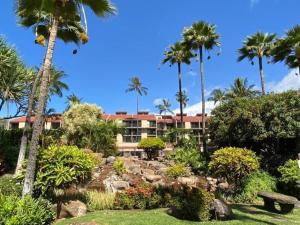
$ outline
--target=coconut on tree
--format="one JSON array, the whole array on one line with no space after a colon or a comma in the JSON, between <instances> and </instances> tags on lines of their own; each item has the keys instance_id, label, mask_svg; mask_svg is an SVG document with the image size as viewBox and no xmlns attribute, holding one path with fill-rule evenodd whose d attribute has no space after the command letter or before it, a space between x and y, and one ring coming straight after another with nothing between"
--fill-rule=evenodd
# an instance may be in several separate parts
<instances>
[{"instance_id":1,"label":"coconut on tree","mask_svg":"<svg viewBox=\"0 0 300 225\"><path fill-rule=\"evenodd\" d=\"M136 105L137 115L139 111L139 96L147 95L148 91L148 88L143 86L141 82L139 77L135 76L130 79L130 82L128 86L128 89L126 89L126 92L135 92L136 94Z\"/></svg>"},{"instance_id":2,"label":"coconut on tree","mask_svg":"<svg viewBox=\"0 0 300 225\"><path fill-rule=\"evenodd\" d=\"M34 1L30 0L17 0L17 12L21 25L28 27L33 27L37 37L36 42L41 44L47 46L44 60L42 65L43 71L40 80L40 84L38 101L34 124L33 125L33 131L30 145L28 161L24 183L23 192L23 196L32 194L38 147L38 142L42 127L42 117L46 104L49 88L49 77L55 45L57 38L61 38L64 42L73 41L77 43L81 40L85 44L88 40L88 36L85 29L83 29L82 22L85 19L81 17L83 5L89 7L97 16L102 17L115 13L116 10L109 0L41 0Z\"/></svg>"},{"instance_id":3,"label":"coconut on tree","mask_svg":"<svg viewBox=\"0 0 300 225\"><path fill-rule=\"evenodd\" d=\"M192 24L192 26L184 29L183 33L184 41L185 45L197 52L198 52L199 56L200 66L201 93L202 103L202 136L203 150L206 151L206 136L205 113L205 95L204 72L204 55L205 51L211 51L216 47L220 47L219 35L216 31L216 26L212 24L208 23L204 21L200 21ZM209 54L208 59L211 58Z\"/></svg>"},{"instance_id":4,"label":"coconut on tree","mask_svg":"<svg viewBox=\"0 0 300 225\"><path fill-rule=\"evenodd\" d=\"M238 54L239 54L238 60L239 62L247 58L253 65L255 63L253 62L254 58L258 58L258 63L259 67L261 84L262 95L265 95L266 92L265 87L265 78L263 68L263 58L267 58L270 57L272 48L273 48L275 37L276 39L276 34L271 34L259 32L258 32L251 36L248 36L244 42L243 43L243 47L238 50Z\"/></svg>"},{"instance_id":5,"label":"coconut on tree","mask_svg":"<svg viewBox=\"0 0 300 225\"><path fill-rule=\"evenodd\" d=\"M273 58L273 63L281 62L283 61L290 69L298 68L299 72L297 73L300 74L300 25L297 25L287 31L285 37L279 39L275 42L274 47L271 53Z\"/></svg>"},{"instance_id":6,"label":"coconut on tree","mask_svg":"<svg viewBox=\"0 0 300 225\"><path fill-rule=\"evenodd\" d=\"M178 71L178 78L179 92L182 97L182 87L181 70L181 66L183 63L186 64L190 64L190 59L194 56L189 48L181 42L176 42L174 45L170 46L169 50L165 51L164 54L165 58L164 58L162 63L164 64L169 62L171 66L175 64L177 65ZM183 127L183 107L182 98L180 98L180 114L181 120L180 118L181 123L181 127Z\"/></svg>"}]
</instances>

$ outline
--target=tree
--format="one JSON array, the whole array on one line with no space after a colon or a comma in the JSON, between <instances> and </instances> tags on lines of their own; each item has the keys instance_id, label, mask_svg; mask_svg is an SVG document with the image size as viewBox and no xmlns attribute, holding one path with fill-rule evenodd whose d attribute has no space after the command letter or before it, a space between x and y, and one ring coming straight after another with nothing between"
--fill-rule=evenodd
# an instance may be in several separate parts
<instances>
[{"instance_id":1,"label":"tree","mask_svg":"<svg viewBox=\"0 0 300 225\"><path fill-rule=\"evenodd\" d=\"M67 97L67 104L68 104L66 108L66 111L68 111L72 106L77 104L81 104L82 100L82 98L80 98L73 93L74 94L72 94L68 96Z\"/></svg>"},{"instance_id":2,"label":"tree","mask_svg":"<svg viewBox=\"0 0 300 225\"><path fill-rule=\"evenodd\" d=\"M51 95L55 95L59 97L62 97L63 95L63 90L69 90L69 88L67 84L62 81L62 79L66 77L66 74L61 70L56 69L58 68L52 67L51 68L50 73L49 90L49 97L48 97L50 100Z\"/></svg>"},{"instance_id":3,"label":"tree","mask_svg":"<svg viewBox=\"0 0 300 225\"><path fill-rule=\"evenodd\" d=\"M185 44L190 48L199 52L200 64L200 73L201 85L202 107L202 128L203 144L203 148L206 152L206 141L205 110L205 96L204 73L204 64L203 60L204 50L208 51L212 50L216 47L220 46L219 35L217 34L215 25L202 21L193 23L191 27L187 28L183 31L183 35Z\"/></svg>"},{"instance_id":4,"label":"tree","mask_svg":"<svg viewBox=\"0 0 300 225\"><path fill-rule=\"evenodd\" d=\"M130 82L128 86L128 89L126 89L126 92L136 92L137 109L137 115L139 111L139 96L147 95L148 89L148 88L143 86L139 78L135 76L130 79Z\"/></svg>"},{"instance_id":5,"label":"tree","mask_svg":"<svg viewBox=\"0 0 300 225\"><path fill-rule=\"evenodd\" d=\"M48 40L47 48L43 66L43 72L41 79L37 110L34 123L27 168L24 182L23 195L32 194L35 171L38 146L38 140L41 133L42 125L42 114L43 114L48 95L49 77L56 39L59 37L64 41L73 41L77 43L81 40L83 44L88 41L88 37L81 25L81 10L80 6L85 5L91 8L94 13L98 16L104 16L115 13L115 9L108 0L93 0L89 1L85 0L71 0L67 1L51 0L36 1L26 0L18 0L17 5L17 11L21 24L27 27L33 27L38 36L36 40L37 43L46 44L46 40Z\"/></svg>"},{"instance_id":6,"label":"tree","mask_svg":"<svg viewBox=\"0 0 300 225\"><path fill-rule=\"evenodd\" d=\"M159 112L160 116L163 112L166 116L166 112L167 114L168 112L172 114L174 114L172 110L169 108L171 108L171 104L169 100L167 99L162 99L161 103L154 106L159 110Z\"/></svg>"},{"instance_id":7,"label":"tree","mask_svg":"<svg viewBox=\"0 0 300 225\"><path fill-rule=\"evenodd\" d=\"M186 91L182 91L180 95L180 92L177 92L176 95L176 99L180 104L180 102L182 103L182 107L185 108L186 108L187 104L189 100L189 98L186 93Z\"/></svg>"},{"instance_id":8,"label":"tree","mask_svg":"<svg viewBox=\"0 0 300 225\"><path fill-rule=\"evenodd\" d=\"M296 25L296 26L286 32L286 36L276 41L273 49L271 53L273 60L274 63L284 61L286 65L290 68L298 68L299 70L299 75L300 73L300 25Z\"/></svg>"},{"instance_id":9,"label":"tree","mask_svg":"<svg viewBox=\"0 0 300 225\"><path fill-rule=\"evenodd\" d=\"M139 150L140 149L144 149L148 157L148 159L153 159L153 158L158 156L158 152L159 150L163 150L165 148L165 144L160 138L154 137L150 137L142 139L138 145Z\"/></svg>"},{"instance_id":10,"label":"tree","mask_svg":"<svg viewBox=\"0 0 300 225\"><path fill-rule=\"evenodd\" d=\"M266 57L270 57L272 46L273 48L274 41L276 37L276 34L271 34L259 32L258 32L251 36L248 36L244 42L243 43L243 47L238 50L238 54L239 54L238 60L239 62L245 59L246 58L253 64L254 64L253 60L256 56L258 58L260 75L261 83L262 95L265 95L266 91L265 90L265 80L263 68L263 58Z\"/></svg>"},{"instance_id":11,"label":"tree","mask_svg":"<svg viewBox=\"0 0 300 225\"><path fill-rule=\"evenodd\" d=\"M249 98L257 96L259 92L256 90L254 90L255 85L248 85L248 81L246 77L245 79L240 77L236 79L235 79L233 84L227 92L226 94L226 98L229 99L236 98L247 97Z\"/></svg>"},{"instance_id":12,"label":"tree","mask_svg":"<svg viewBox=\"0 0 300 225\"><path fill-rule=\"evenodd\" d=\"M210 101L214 101L214 104L218 103L222 104L222 103L226 98L226 92L221 90L222 89L216 89L212 91L211 96L207 99Z\"/></svg>"},{"instance_id":13,"label":"tree","mask_svg":"<svg viewBox=\"0 0 300 225\"><path fill-rule=\"evenodd\" d=\"M190 60L193 56L192 52L181 42L176 42L175 44L171 46L169 50L165 51L164 55L165 57L162 63L164 64L168 62L169 62L171 66L175 64L177 64L178 70L178 74L179 92L181 96L182 94L182 90L181 71L181 63L190 64ZM182 100L181 98L179 102L180 104L181 126L183 127L183 105Z\"/></svg>"}]
</instances>

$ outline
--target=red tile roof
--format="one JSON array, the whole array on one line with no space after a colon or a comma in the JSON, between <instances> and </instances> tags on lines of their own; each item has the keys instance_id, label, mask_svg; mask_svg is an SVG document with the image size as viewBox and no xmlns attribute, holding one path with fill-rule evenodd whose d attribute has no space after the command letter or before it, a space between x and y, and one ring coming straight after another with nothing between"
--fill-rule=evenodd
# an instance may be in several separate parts
<instances>
[{"instance_id":1,"label":"red tile roof","mask_svg":"<svg viewBox=\"0 0 300 225\"><path fill-rule=\"evenodd\" d=\"M47 117L47 122L61 122L61 116L57 115L53 116L51 116ZM25 122L26 118L27 117L24 116L16 118L10 120L10 123L20 123ZM34 123L34 117L33 115L30 119L31 124L33 121Z\"/></svg>"},{"instance_id":2,"label":"red tile roof","mask_svg":"<svg viewBox=\"0 0 300 225\"><path fill-rule=\"evenodd\" d=\"M104 114L103 116L102 114L102 119L107 120L118 120L116 119L125 120L131 120L133 119L138 120L136 119L141 120L155 121L156 119L155 115L118 115L114 114L108 115L110 114Z\"/></svg>"}]
</instances>

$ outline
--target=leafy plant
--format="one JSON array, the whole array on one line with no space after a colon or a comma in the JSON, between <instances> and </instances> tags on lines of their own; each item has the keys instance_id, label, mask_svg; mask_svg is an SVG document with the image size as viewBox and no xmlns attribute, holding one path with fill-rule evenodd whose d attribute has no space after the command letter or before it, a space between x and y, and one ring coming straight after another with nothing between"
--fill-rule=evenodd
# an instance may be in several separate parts
<instances>
[{"instance_id":1,"label":"leafy plant","mask_svg":"<svg viewBox=\"0 0 300 225\"><path fill-rule=\"evenodd\" d=\"M124 162L119 158L117 158L114 163L113 166L116 171L118 175L121 175L125 173L126 171L126 167L125 169Z\"/></svg>"},{"instance_id":2,"label":"leafy plant","mask_svg":"<svg viewBox=\"0 0 300 225\"><path fill-rule=\"evenodd\" d=\"M21 196L22 187L20 183L18 183L16 179L15 179L11 176L5 175L7 176L4 176L0 177L0 195L5 195L7 196L12 195L17 196Z\"/></svg>"},{"instance_id":3,"label":"leafy plant","mask_svg":"<svg viewBox=\"0 0 300 225\"><path fill-rule=\"evenodd\" d=\"M87 194L87 204L89 209L92 210L97 210L114 209L115 195L114 193L110 193L94 191L89 191L85 194Z\"/></svg>"},{"instance_id":4,"label":"leafy plant","mask_svg":"<svg viewBox=\"0 0 300 225\"><path fill-rule=\"evenodd\" d=\"M186 166L184 165L186 164L180 163L176 163L178 164L174 164L174 165L167 168L166 174L171 177L176 178L180 177L181 176L187 176L191 173L190 172Z\"/></svg>"},{"instance_id":5,"label":"leafy plant","mask_svg":"<svg viewBox=\"0 0 300 225\"><path fill-rule=\"evenodd\" d=\"M284 183L294 183L298 181L300 181L300 169L298 165L298 161L296 160L288 160L284 165L279 167L278 170L280 172L281 176L280 181Z\"/></svg>"},{"instance_id":6,"label":"leafy plant","mask_svg":"<svg viewBox=\"0 0 300 225\"><path fill-rule=\"evenodd\" d=\"M224 177L230 182L237 184L239 184L243 178L259 169L259 164L258 159L253 151L245 149L229 147L215 151L212 156L209 165L209 169L211 173L218 177Z\"/></svg>"},{"instance_id":7,"label":"leafy plant","mask_svg":"<svg viewBox=\"0 0 300 225\"><path fill-rule=\"evenodd\" d=\"M0 225L50 225L53 220L54 222L54 214L55 214L52 210L51 204L47 200L41 199L34 199L29 196L25 196L25 197L21 199L13 195L9 196L0 195Z\"/></svg>"},{"instance_id":8,"label":"leafy plant","mask_svg":"<svg viewBox=\"0 0 300 225\"><path fill-rule=\"evenodd\" d=\"M165 144L160 138L154 137L150 137L142 139L138 145L138 148L143 149L144 149L148 157L148 159L151 159L157 156L158 156L158 150L161 150L165 148Z\"/></svg>"}]
</instances>

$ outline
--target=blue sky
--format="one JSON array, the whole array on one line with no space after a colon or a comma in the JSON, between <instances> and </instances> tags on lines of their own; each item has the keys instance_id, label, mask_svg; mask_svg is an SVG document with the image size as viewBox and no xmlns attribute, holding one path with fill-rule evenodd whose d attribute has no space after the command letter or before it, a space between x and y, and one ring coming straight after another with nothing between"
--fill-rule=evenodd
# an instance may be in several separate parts
<instances>
[{"instance_id":1,"label":"blue sky","mask_svg":"<svg viewBox=\"0 0 300 225\"><path fill-rule=\"evenodd\" d=\"M154 101L161 98L169 98L173 109L179 108L174 96L178 89L177 74L176 67L163 66L158 70L165 48L180 39L183 28L191 25L194 21L203 20L216 24L217 30L221 36L222 52L221 56L216 56L216 52L211 53L213 59L205 62L205 72L206 92L208 93L216 87L224 88L229 86L233 79L239 76L247 77L250 82L260 87L257 63L253 67L247 62L237 63L237 50L246 36L258 31L277 33L280 36L299 21L299 0L184 0L153 0L149 1L133 0L128 1L114 0L113 3L118 7L118 15L104 19L97 18L88 10L88 16L90 43L78 48L78 55L72 55L72 50L77 47L72 44L57 43L54 58L54 64L69 76L64 80L69 84L71 90L61 99L53 98L49 105L59 111L63 111L65 107L66 95L73 93L83 98L84 102L95 103L100 106L109 114L122 109L129 112L135 112L135 94L125 93L130 77L136 75L140 77L143 84L150 89L148 95L142 98L140 108L155 112ZM27 30L17 25L17 19L13 12L13 1L1 1L0 34L5 36L9 43L15 45L24 60L28 66L38 66L42 60L45 48L35 45L32 30ZM266 81L270 90L281 91L290 85L295 88L300 88L299 77L297 77L282 64L265 64ZM187 90L190 100L188 110L194 107L201 109L196 105L200 100L199 65L194 61L191 66L183 66L183 87Z\"/></svg>"}]
</instances>

